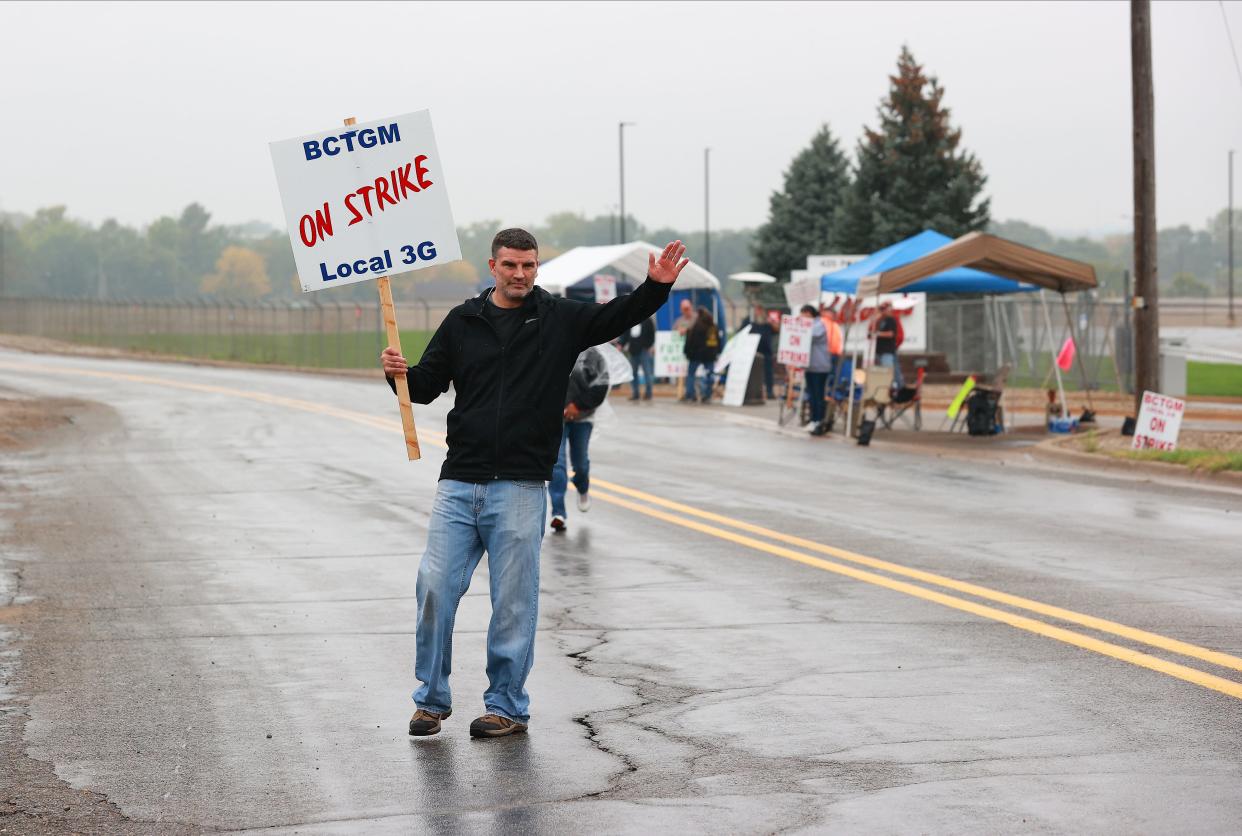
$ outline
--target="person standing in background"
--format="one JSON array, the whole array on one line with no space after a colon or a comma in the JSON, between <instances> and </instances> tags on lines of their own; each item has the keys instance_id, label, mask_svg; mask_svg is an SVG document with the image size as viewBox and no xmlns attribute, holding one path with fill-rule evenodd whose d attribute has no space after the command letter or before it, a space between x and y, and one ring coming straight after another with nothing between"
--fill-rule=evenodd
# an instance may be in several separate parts
<instances>
[{"instance_id":1,"label":"person standing in background","mask_svg":"<svg viewBox=\"0 0 1242 836\"><path fill-rule=\"evenodd\" d=\"M674 330L683 337L687 335L694 324L696 317L694 307L689 299L682 299L679 307L680 313L680 317L674 324Z\"/></svg>"},{"instance_id":2,"label":"person standing in background","mask_svg":"<svg viewBox=\"0 0 1242 836\"><path fill-rule=\"evenodd\" d=\"M643 400L651 400L653 392L655 327L654 318L649 318L620 336L618 341L629 357L633 376L631 383L632 388L631 401L639 400L640 394L639 376L641 370L645 387L642 397Z\"/></svg>"},{"instance_id":3,"label":"person standing in background","mask_svg":"<svg viewBox=\"0 0 1242 836\"><path fill-rule=\"evenodd\" d=\"M687 335L684 351L688 364L685 393L681 400L695 402L695 386L698 368L703 367L705 374L699 401L704 404L710 404L714 382L714 366L721 349L721 337L712 315L706 308L700 307L692 327Z\"/></svg>"},{"instance_id":4,"label":"person standing in background","mask_svg":"<svg viewBox=\"0 0 1242 836\"><path fill-rule=\"evenodd\" d=\"M827 433L825 418L825 387L833 366L832 356L829 352L828 333L823 320L814 306L806 305L799 311L802 317L812 322L812 336L809 363L805 373L808 400L810 405L812 426L811 435L821 436Z\"/></svg>"},{"instance_id":5,"label":"person standing in background","mask_svg":"<svg viewBox=\"0 0 1242 836\"><path fill-rule=\"evenodd\" d=\"M890 301L884 300L880 305L879 312L871 327L871 335L876 341L875 353L877 364L893 369L893 389L899 389L904 385L897 353L899 342L899 326Z\"/></svg>"},{"instance_id":6,"label":"person standing in background","mask_svg":"<svg viewBox=\"0 0 1242 836\"><path fill-rule=\"evenodd\" d=\"M760 336L756 354L762 357L764 382L766 398L775 399L774 386L774 362L773 341L775 331L762 306L756 305L753 310L752 315L743 320L739 329L750 326L750 333Z\"/></svg>"}]
</instances>

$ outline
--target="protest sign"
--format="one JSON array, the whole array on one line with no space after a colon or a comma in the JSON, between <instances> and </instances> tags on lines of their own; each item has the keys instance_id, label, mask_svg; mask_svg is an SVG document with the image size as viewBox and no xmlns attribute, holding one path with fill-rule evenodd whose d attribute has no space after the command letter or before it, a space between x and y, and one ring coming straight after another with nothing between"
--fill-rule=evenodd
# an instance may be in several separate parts
<instances>
[{"instance_id":1,"label":"protest sign","mask_svg":"<svg viewBox=\"0 0 1242 836\"><path fill-rule=\"evenodd\" d=\"M606 303L617 297L616 280L615 276L603 275L596 275L594 278L594 284L595 302L601 304Z\"/></svg>"},{"instance_id":2,"label":"protest sign","mask_svg":"<svg viewBox=\"0 0 1242 836\"><path fill-rule=\"evenodd\" d=\"M1150 449L1171 451L1175 450L1185 409L1185 401L1150 391L1144 391L1132 443L1132 449L1137 450Z\"/></svg>"},{"instance_id":3,"label":"protest sign","mask_svg":"<svg viewBox=\"0 0 1242 836\"><path fill-rule=\"evenodd\" d=\"M760 340L760 335L747 332L736 334L729 344L734 346L731 356L722 404L726 406L743 406L754 360Z\"/></svg>"},{"instance_id":4,"label":"protest sign","mask_svg":"<svg viewBox=\"0 0 1242 836\"><path fill-rule=\"evenodd\" d=\"M777 362L783 365L804 368L809 365L812 336L811 332L813 320L798 316L784 315L781 319L780 338L778 348Z\"/></svg>"},{"instance_id":5,"label":"protest sign","mask_svg":"<svg viewBox=\"0 0 1242 836\"><path fill-rule=\"evenodd\" d=\"M304 292L397 274L461 259L460 248L429 112L425 110L400 116L346 126L346 130L332 129L269 144L300 283Z\"/></svg>"},{"instance_id":6,"label":"protest sign","mask_svg":"<svg viewBox=\"0 0 1242 836\"><path fill-rule=\"evenodd\" d=\"M722 350L717 359L714 366L714 372L719 375L728 368L733 355L741 344L740 337L750 334L750 325L747 325L742 328L729 339Z\"/></svg>"},{"instance_id":7,"label":"protest sign","mask_svg":"<svg viewBox=\"0 0 1242 836\"><path fill-rule=\"evenodd\" d=\"M784 284L783 289L788 307L796 315L803 305L813 305L818 311L821 293L819 277L815 276L804 278Z\"/></svg>"},{"instance_id":8,"label":"protest sign","mask_svg":"<svg viewBox=\"0 0 1242 836\"><path fill-rule=\"evenodd\" d=\"M655 377L681 378L686 376L688 368L688 362L684 354L685 336L673 331L657 331L655 342Z\"/></svg>"},{"instance_id":9,"label":"protest sign","mask_svg":"<svg viewBox=\"0 0 1242 836\"><path fill-rule=\"evenodd\" d=\"M300 283L304 292L376 278L389 348L401 353L400 337L388 276L460 259L460 248L429 114L426 110L358 125L354 118L344 120L345 131L332 129L269 144ZM394 377L409 460L421 458L406 377Z\"/></svg>"}]
</instances>

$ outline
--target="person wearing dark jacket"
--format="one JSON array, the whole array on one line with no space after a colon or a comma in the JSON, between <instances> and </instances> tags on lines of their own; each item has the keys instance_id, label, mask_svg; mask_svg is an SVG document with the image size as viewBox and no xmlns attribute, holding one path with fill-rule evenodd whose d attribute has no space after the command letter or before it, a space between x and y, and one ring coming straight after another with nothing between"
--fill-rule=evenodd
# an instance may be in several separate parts
<instances>
[{"instance_id":1,"label":"person wearing dark jacket","mask_svg":"<svg viewBox=\"0 0 1242 836\"><path fill-rule=\"evenodd\" d=\"M422 683L413 695L417 709L409 724L410 735L435 735L452 710L450 683L452 628L457 607L485 550L488 555L492 611L487 640L485 714L469 725L472 737L497 737L527 730L530 700L525 685L532 664L536 630L540 553L546 510L545 484L551 477L563 431L564 406L572 367L582 350L613 339L655 313L667 301L672 284L688 262L680 241L670 243L659 256L649 255L648 277L635 291L603 305L555 297L534 285L538 267L538 243L525 229L505 229L493 239L489 264L494 287L454 308L435 331L418 364L411 368L396 349L384 349L381 364L395 392L395 375L405 374L414 403L427 404L454 385L454 404L447 417L447 451L430 516L426 548L418 569L415 677Z\"/></svg>"},{"instance_id":2,"label":"person wearing dark jacket","mask_svg":"<svg viewBox=\"0 0 1242 836\"><path fill-rule=\"evenodd\" d=\"M619 342L629 358L633 375L631 382L632 390L630 401L639 400L639 373L642 372L645 385L642 400L651 400L653 391L655 327L654 319L650 318L619 336Z\"/></svg>"},{"instance_id":3,"label":"person wearing dark jacket","mask_svg":"<svg viewBox=\"0 0 1242 836\"><path fill-rule=\"evenodd\" d=\"M710 312L705 307L700 307L694 322L687 334L684 349L688 364L684 401L695 401L695 383L697 376L697 371L701 366L705 371L705 377L701 391L701 402L705 404L710 403L714 379L714 366L721 349L720 333Z\"/></svg>"},{"instance_id":4,"label":"person wearing dark jacket","mask_svg":"<svg viewBox=\"0 0 1242 836\"><path fill-rule=\"evenodd\" d=\"M773 340L775 336L775 331L762 306L756 305L753 310L753 315L744 319L738 329L750 326L750 333L755 334L760 337L756 352L762 359L765 390L767 399L775 399L774 382L774 361Z\"/></svg>"},{"instance_id":5,"label":"person wearing dark jacket","mask_svg":"<svg viewBox=\"0 0 1242 836\"><path fill-rule=\"evenodd\" d=\"M567 513L565 503L568 482L567 461L572 462L574 473L572 480L578 495L578 509L585 514L590 509L589 484L589 443L593 427L594 411L606 400L610 386L606 360L598 349L593 347L580 354L570 375L564 414L565 423L558 456L549 485L549 494L552 510L551 528L558 533L567 529Z\"/></svg>"}]
</instances>

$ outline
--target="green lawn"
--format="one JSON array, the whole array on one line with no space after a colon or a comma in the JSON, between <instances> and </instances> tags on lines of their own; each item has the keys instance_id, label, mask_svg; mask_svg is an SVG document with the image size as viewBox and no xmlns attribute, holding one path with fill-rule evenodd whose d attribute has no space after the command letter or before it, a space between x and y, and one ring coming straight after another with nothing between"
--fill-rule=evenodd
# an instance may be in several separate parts
<instances>
[{"instance_id":1,"label":"green lawn","mask_svg":"<svg viewBox=\"0 0 1242 836\"><path fill-rule=\"evenodd\" d=\"M1242 397L1242 365L1187 361L1187 388L1189 396L1231 396Z\"/></svg>"},{"instance_id":2,"label":"green lawn","mask_svg":"<svg viewBox=\"0 0 1242 836\"><path fill-rule=\"evenodd\" d=\"M378 355L385 344L378 333L360 331L352 334L251 334L217 335L168 334L78 336L75 340L80 343L162 354L263 364L272 364L330 368L378 368ZM418 330L403 330L401 335L403 354L414 363L420 357L433 332Z\"/></svg>"},{"instance_id":3,"label":"green lawn","mask_svg":"<svg viewBox=\"0 0 1242 836\"><path fill-rule=\"evenodd\" d=\"M1205 450L1182 449L1171 451L1150 450L1132 451L1115 451L1111 454L1118 457L1150 461L1160 461L1183 465L1195 470L1205 470L1209 472L1229 471L1242 471L1242 453Z\"/></svg>"}]
</instances>

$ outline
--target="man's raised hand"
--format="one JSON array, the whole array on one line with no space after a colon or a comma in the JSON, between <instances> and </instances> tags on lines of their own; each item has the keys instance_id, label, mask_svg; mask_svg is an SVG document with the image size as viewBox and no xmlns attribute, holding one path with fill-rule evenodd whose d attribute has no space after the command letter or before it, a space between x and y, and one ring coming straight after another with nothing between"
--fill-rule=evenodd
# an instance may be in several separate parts
<instances>
[{"instance_id":1,"label":"man's raised hand","mask_svg":"<svg viewBox=\"0 0 1242 836\"><path fill-rule=\"evenodd\" d=\"M649 254L649 265L648 274L652 280L660 283L671 284L676 280L684 267L689 263L689 259L682 258L687 248L678 240L670 243L665 247L658 260L653 253Z\"/></svg>"}]
</instances>

